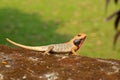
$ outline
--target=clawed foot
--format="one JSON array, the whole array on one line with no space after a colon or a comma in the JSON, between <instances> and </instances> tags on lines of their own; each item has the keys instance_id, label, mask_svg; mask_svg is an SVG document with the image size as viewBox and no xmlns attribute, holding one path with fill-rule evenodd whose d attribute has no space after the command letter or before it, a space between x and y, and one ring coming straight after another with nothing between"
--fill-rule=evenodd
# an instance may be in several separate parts
<instances>
[{"instance_id":1,"label":"clawed foot","mask_svg":"<svg viewBox=\"0 0 120 80\"><path fill-rule=\"evenodd\" d=\"M50 51L55 47L51 46L49 47L48 48L44 53L44 55L50 55Z\"/></svg>"}]
</instances>

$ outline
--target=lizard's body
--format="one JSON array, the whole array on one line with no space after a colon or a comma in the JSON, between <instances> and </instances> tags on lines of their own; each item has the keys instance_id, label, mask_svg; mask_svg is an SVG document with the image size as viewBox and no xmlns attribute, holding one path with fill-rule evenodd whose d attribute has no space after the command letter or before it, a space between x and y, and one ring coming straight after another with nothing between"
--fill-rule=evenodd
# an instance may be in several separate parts
<instances>
[{"instance_id":1,"label":"lizard's body","mask_svg":"<svg viewBox=\"0 0 120 80\"><path fill-rule=\"evenodd\" d=\"M54 44L43 46L35 46L35 47L23 45L18 43L14 42L7 38L6 40L11 43L22 48L29 49L30 50L39 51L47 53L51 52L56 53L71 53L75 55L77 55L76 52L81 46L86 37L86 35L84 34L78 34L81 36L78 36L78 35L73 38L73 39L68 42L59 44Z\"/></svg>"},{"instance_id":2,"label":"lizard's body","mask_svg":"<svg viewBox=\"0 0 120 80\"><path fill-rule=\"evenodd\" d=\"M66 53L71 51L71 49L72 45L70 44L63 43L61 44L53 44L45 46L37 47L41 49L40 51L44 51L48 50L49 47L53 46L54 47L51 51L51 52L60 53Z\"/></svg>"}]
</instances>

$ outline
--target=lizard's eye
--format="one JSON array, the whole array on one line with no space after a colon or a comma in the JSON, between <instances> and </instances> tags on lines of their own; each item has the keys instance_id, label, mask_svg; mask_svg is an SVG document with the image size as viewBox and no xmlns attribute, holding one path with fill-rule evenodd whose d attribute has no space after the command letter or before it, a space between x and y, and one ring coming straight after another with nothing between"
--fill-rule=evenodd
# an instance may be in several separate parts
<instances>
[{"instance_id":1,"label":"lizard's eye","mask_svg":"<svg viewBox=\"0 0 120 80\"><path fill-rule=\"evenodd\" d=\"M79 46L80 42L81 44L82 39L77 39L73 41L74 45Z\"/></svg>"},{"instance_id":2,"label":"lizard's eye","mask_svg":"<svg viewBox=\"0 0 120 80\"><path fill-rule=\"evenodd\" d=\"M81 35L82 34L78 34L79 38Z\"/></svg>"}]
</instances>

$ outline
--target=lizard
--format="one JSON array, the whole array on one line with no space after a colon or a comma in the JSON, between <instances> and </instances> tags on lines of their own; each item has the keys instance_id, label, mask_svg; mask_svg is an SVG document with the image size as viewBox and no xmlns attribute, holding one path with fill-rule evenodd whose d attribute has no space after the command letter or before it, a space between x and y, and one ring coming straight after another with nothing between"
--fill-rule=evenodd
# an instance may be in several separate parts
<instances>
[{"instance_id":1,"label":"lizard","mask_svg":"<svg viewBox=\"0 0 120 80\"><path fill-rule=\"evenodd\" d=\"M44 46L28 46L21 44L17 43L13 41L8 38L6 38L7 41L12 44L19 47L31 50L36 51L44 52L44 54L55 53L68 53L74 55L78 55L76 51L81 47L86 38L86 34L80 33L78 34L71 39L70 41L63 43L56 44L52 44Z\"/></svg>"}]
</instances>

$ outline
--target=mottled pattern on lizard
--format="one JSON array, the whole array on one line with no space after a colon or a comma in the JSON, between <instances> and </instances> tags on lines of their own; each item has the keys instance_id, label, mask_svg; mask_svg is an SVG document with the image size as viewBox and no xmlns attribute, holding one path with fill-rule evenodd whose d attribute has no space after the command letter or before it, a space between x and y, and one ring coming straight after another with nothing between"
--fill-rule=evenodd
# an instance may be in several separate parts
<instances>
[{"instance_id":1,"label":"mottled pattern on lizard","mask_svg":"<svg viewBox=\"0 0 120 80\"><path fill-rule=\"evenodd\" d=\"M7 38L6 39L7 41L19 47L31 50L45 52L46 54L50 52L57 53L70 53L74 55L77 55L76 51L80 48L84 41L86 37L86 34L79 33L79 34L74 37L74 38L67 42L66 43L54 44L43 46L35 46L35 47L23 45L18 43L14 42L11 40Z\"/></svg>"},{"instance_id":2,"label":"mottled pattern on lizard","mask_svg":"<svg viewBox=\"0 0 120 80\"><path fill-rule=\"evenodd\" d=\"M66 52L70 52L71 51L71 47L74 45L70 44L62 43L64 44L55 44L46 46L40 47L44 50L47 50L49 46L53 46L54 47L51 52L60 53L64 52L62 53Z\"/></svg>"}]
</instances>

